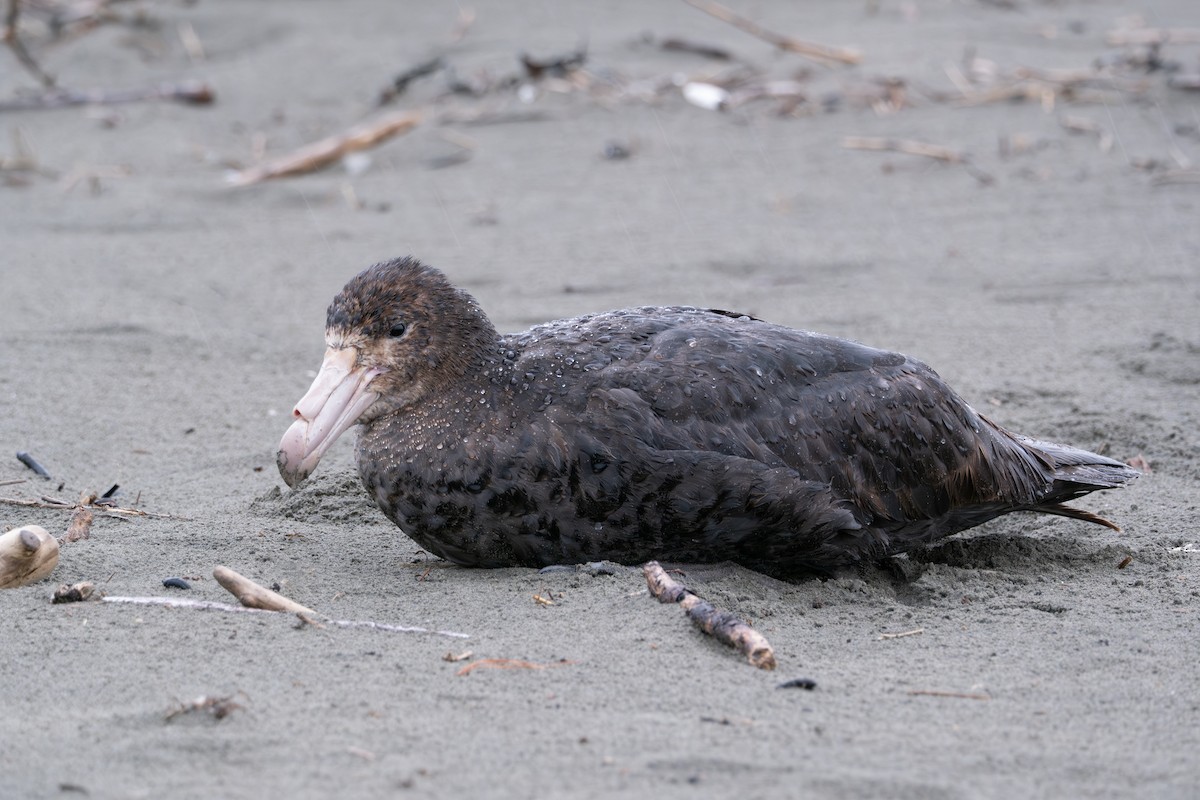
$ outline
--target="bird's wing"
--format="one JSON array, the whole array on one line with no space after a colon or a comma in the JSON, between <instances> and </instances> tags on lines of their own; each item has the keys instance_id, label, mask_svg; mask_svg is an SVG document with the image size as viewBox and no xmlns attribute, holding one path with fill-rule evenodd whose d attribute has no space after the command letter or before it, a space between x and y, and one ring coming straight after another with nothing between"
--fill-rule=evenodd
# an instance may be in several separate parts
<instances>
[{"instance_id":1,"label":"bird's wing","mask_svg":"<svg viewBox=\"0 0 1200 800\"><path fill-rule=\"evenodd\" d=\"M590 331L577 351L556 342L557 351L528 359L541 370L570 358L574 364L593 365L572 394L553 400L549 411L575 447L602 464L647 451L712 453L794 471L798 479L827 487L862 511L868 524L899 527L913 520L937 518L958 507L986 504L1017 505L1032 501L1046 482L1046 466L1012 437L980 417L923 362L844 340L730 315L684 311L623 320L624 324ZM602 335L603 349L585 346Z\"/></svg>"}]
</instances>

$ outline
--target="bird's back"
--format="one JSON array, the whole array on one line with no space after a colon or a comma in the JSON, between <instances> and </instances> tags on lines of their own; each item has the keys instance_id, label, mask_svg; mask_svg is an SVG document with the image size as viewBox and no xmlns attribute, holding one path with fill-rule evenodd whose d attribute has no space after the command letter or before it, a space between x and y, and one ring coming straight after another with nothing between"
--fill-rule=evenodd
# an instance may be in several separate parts
<instances>
[{"instance_id":1,"label":"bird's back","mask_svg":"<svg viewBox=\"0 0 1200 800\"><path fill-rule=\"evenodd\" d=\"M748 548L776 561L793 553L819 567L895 551L975 525L1007 511L1054 503L1055 459L982 418L922 362L846 340L776 325L728 312L682 308L640 308L542 325L509 339L525 401L537 410L530 435L560 444L575 501L564 503L565 513L620 531L640 530L631 540L631 561L642 556L639 547L649 539L659 557L674 536L678 559L726 550L743 563ZM1116 482L1134 471L1100 456L1085 454Z\"/></svg>"}]
</instances>

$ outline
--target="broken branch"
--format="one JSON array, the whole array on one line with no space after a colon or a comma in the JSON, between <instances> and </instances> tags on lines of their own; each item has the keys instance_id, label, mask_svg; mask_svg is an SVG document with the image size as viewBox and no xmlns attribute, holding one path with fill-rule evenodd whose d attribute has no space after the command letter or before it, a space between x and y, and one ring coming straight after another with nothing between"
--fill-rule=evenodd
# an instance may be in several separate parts
<instances>
[{"instance_id":1,"label":"broken branch","mask_svg":"<svg viewBox=\"0 0 1200 800\"><path fill-rule=\"evenodd\" d=\"M231 185L239 187L258 183L265 180L304 174L322 169L350 153L374 147L397 135L409 132L421 122L421 114L411 111L403 111L389 114L375 120L356 125L343 132L298 148L290 153L256 167L247 168L233 174L228 181Z\"/></svg>"},{"instance_id":2,"label":"broken branch","mask_svg":"<svg viewBox=\"0 0 1200 800\"><path fill-rule=\"evenodd\" d=\"M982 183L989 184L995 180L991 175L974 166L969 155L961 151L944 146L913 140L904 140L879 137L859 137L854 136L844 138L841 143L842 147L849 149L877 151L887 151L919 156L954 164L960 164L974 177Z\"/></svg>"},{"instance_id":3,"label":"broken branch","mask_svg":"<svg viewBox=\"0 0 1200 800\"><path fill-rule=\"evenodd\" d=\"M263 610L316 615L315 611L256 583L233 570L223 566L217 566L212 574L220 585L235 596L243 606Z\"/></svg>"},{"instance_id":4,"label":"broken branch","mask_svg":"<svg viewBox=\"0 0 1200 800\"><path fill-rule=\"evenodd\" d=\"M517 669L542 670L552 667L568 665L574 663L565 660L548 664L541 664L517 659L501 658L485 658L462 667L456 672L456 676L464 676L478 669Z\"/></svg>"},{"instance_id":5,"label":"broken branch","mask_svg":"<svg viewBox=\"0 0 1200 800\"><path fill-rule=\"evenodd\" d=\"M968 693L934 690L911 690L907 693L911 696L927 696L949 698L984 700L991 700L990 695L979 693Z\"/></svg>"},{"instance_id":6,"label":"broken branch","mask_svg":"<svg viewBox=\"0 0 1200 800\"><path fill-rule=\"evenodd\" d=\"M144 517L160 519L168 519L184 521L193 521L189 518L167 514L149 512L138 509L117 507L106 503L90 502L78 504L51 497L44 497L39 500L29 500L18 498L0 497L0 504L26 507L74 511L82 506L102 516L109 516L121 518L134 517Z\"/></svg>"},{"instance_id":7,"label":"broken branch","mask_svg":"<svg viewBox=\"0 0 1200 800\"><path fill-rule=\"evenodd\" d=\"M684 586L669 577L657 561L650 561L642 567L651 594L663 603L674 602L680 604L689 618L706 633L743 653L751 664L762 669L773 670L777 664L771 646L764 637L735 615L719 610Z\"/></svg>"},{"instance_id":8,"label":"broken branch","mask_svg":"<svg viewBox=\"0 0 1200 800\"><path fill-rule=\"evenodd\" d=\"M55 78L43 70L24 45L19 36L18 29L19 10L21 0L9 0L3 33L0 37L10 48L20 63L46 87L50 88L55 86Z\"/></svg>"},{"instance_id":9,"label":"broken branch","mask_svg":"<svg viewBox=\"0 0 1200 800\"><path fill-rule=\"evenodd\" d=\"M861 62L862 56L856 49L830 46L806 42L765 29L753 21L734 12L730 9L717 3L704 0L684 0L687 4L743 31L780 49L800 55L822 63L857 64Z\"/></svg>"},{"instance_id":10,"label":"broken branch","mask_svg":"<svg viewBox=\"0 0 1200 800\"><path fill-rule=\"evenodd\" d=\"M52 88L40 94L25 96L0 102L0 112L45 109L54 109L78 105L108 105L157 100L168 100L194 105L206 105L214 102L215 94L210 86L200 81L185 81L177 84L165 83L148 87L115 90L105 89L77 90Z\"/></svg>"},{"instance_id":11,"label":"broken branch","mask_svg":"<svg viewBox=\"0 0 1200 800\"><path fill-rule=\"evenodd\" d=\"M918 628L896 633L883 633L879 635L879 640L885 640L901 638L923 634L924 632L924 628Z\"/></svg>"},{"instance_id":12,"label":"broken branch","mask_svg":"<svg viewBox=\"0 0 1200 800\"><path fill-rule=\"evenodd\" d=\"M1117 46L1126 45L1140 45L1200 43L1200 28L1142 28L1130 30L1113 30L1106 35L1108 44Z\"/></svg>"}]
</instances>

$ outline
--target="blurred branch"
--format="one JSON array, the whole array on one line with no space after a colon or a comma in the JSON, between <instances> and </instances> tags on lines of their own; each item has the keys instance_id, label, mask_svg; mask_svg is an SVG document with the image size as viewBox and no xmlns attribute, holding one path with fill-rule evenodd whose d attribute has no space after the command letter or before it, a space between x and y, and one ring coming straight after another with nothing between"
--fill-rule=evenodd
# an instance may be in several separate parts
<instances>
[{"instance_id":1,"label":"blurred branch","mask_svg":"<svg viewBox=\"0 0 1200 800\"><path fill-rule=\"evenodd\" d=\"M2 36L0 36L13 52L19 62L47 88L53 88L57 85L55 78L45 71L41 67L29 52L20 38L18 31L18 26L20 7L20 0L8 0L8 5L5 17L5 23Z\"/></svg>"}]
</instances>

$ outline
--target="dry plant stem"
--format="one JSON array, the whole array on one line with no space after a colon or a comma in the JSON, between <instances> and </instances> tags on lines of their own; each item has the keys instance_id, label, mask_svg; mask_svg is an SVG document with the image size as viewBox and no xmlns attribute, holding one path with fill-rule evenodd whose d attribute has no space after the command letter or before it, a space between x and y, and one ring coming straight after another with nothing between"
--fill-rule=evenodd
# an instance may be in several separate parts
<instances>
[{"instance_id":1,"label":"dry plant stem","mask_svg":"<svg viewBox=\"0 0 1200 800\"><path fill-rule=\"evenodd\" d=\"M232 696L226 697L219 697L201 696L189 703L181 703L167 713L164 720L169 721L181 715L194 712L207 711L215 718L219 720L224 718L234 711L245 707L233 701Z\"/></svg>"},{"instance_id":2,"label":"dry plant stem","mask_svg":"<svg viewBox=\"0 0 1200 800\"><path fill-rule=\"evenodd\" d=\"M214 577L220 585L234 595L243 606L256 609L313 615L318 615L315 611L277 593L261 586L231 569L218 565L213 572Z\"/></svg>"},{"instance_id":3,"label":"dry plant stem","mask_svg":"<svg viewBox=\"0 0 1200 800\"><path fill-rule=\"evenodd\" d=\"M911 696L926 696L950 698L982 700L989 700L992 698L988 695L979 693L967 693L933 690L912 690L907 693Z\"/></svg>"},{"instance_id":4,"label":"dry plant stem","mask_svg":"<svg viewBox=\"0 0 1200 800\"><path fill-rule=\"evenodd\" d=\"M1154 176L1151 180L1152 184L1158 186L1184 184L1200 184L1200 169L1178 169L1176 170L1169 170Z\"/></svg>"},{"instance_id":5,"label":"dry plant stem","mask_svg":"<svg viewBox=\"0 0 1200 800\"><path fill-rule=\"evenodd\" d=\"M0 102L0 112L47 109L53 109L78 105L109 105L158 100L168 100L193 105L206 105L214 102L215 94L211 87L201 81L187 81L176 84L166 83L143 88L123 89L96 89L86 90L50 89L40 94Z\"/></svg>"},{"instance_id":6,"label":"dry plant stem","mask_svg":"<svg viewBox=\"0 0 1200 800\"><path fill-rule=\"evenodd\" d=\"M55 86L55 78L44 71L28 51L19 36L18 25L20 0L8 0L8 4L2 38L9 46L20 63L46 87L51 88Z\"/></svg>"},{"instance_id":7,"label":"dry plant stem","mask_svg":"<svg viewBox=\"0 0 1200 800\"><path fill-rule=\"evenodd\" d=\"M234 174L230 181L233 186L245 186L271 179L303 174L319 170L333 163L350 153L374 147L397 135L409 132L419 124L422 115L412 111L403 111L389 114L372 121L357 125L344 132L304 146L290 153L259 166L248 168Z\"/></svg>"},{"instance_id":8,"label":"dry plant stem","mask_svg":"<svg viewBox=\"0 0 1200 800\"><path fill-rule=\"evenodd\" d=\"M924 634L924 628L918 628L902 632L894 633L883 633L879 635L879 640L886 640L902 638L917 635Z\"/></svg>"},{"instance_id":9,"label":"dry plant stem","mask_svg":"<svg viewBox=\"0 0 1200 800\"><path fill-rule=\"evenodd\" d=\"M99 516L123 518L134 517L142 517L188 521L193 521L189 518L167 514L148 512L138 509L127 508L89 503L84 506ZM44 497L40 500L29 500L17 498L8 498L0 497L0 504L49 509L66 510L74 511L79 505L55 498L49 497Z\"/></svg>"},{"instance_id":10,"label":"dry plant stem","mask_svg":"<svg viewBox=\"0 0 1200 800\"><path fill-rule=\"evenodd\" d=\"M822 63L859 64L862 58L859 52L850 48L834 47L801 41L766 29L749 19L737 14L730 9L717 3L704 0L684 0L687 4L770 44L783 50L803 56Z\"/></svg>"},{"instance_id":11,"label":"dry plant stem","mask_svg":"<svg viewBox=\"0 0 1200 800\"><path fill-rule=\"evenodd\" d=\"M102 598L102 602L115 604L146 605L232 613L274 614L279 612L212 601L155 596L107 596ZM345 628L364 628L386 632L430 634L459 639L471 638L469 634L451 631L431 629L417 626L403 626L364 620L328 620L317 615L324 624Z\"/></svg>"},{"instance_id":12,"label":"dry plant stem","mask_svg":"<svg viewBox=\"0 0 1200 800\"><path fill-rule=\"evenodd\" d=\"M989 184L995 180L992 176L974 166L969 155L960 151L944 146L913 140L904 140L879 137L845 137L840 144L847 149L896 152L911 155L915 155L964 166L970 174L982 183Z\"/></svg>"},{"instance_id":13,"label":"dry plant stem","mask_svg":"<svg viewBox=\"0 0 1200 800\"><path fill-rule=\"evenodd\" d=\"M1200 28L1143 28L1125 31L1118 30L1109 32L1107 39L1108 44L1117 46L1124 45L1138 45L1200 43Z\"/></svg>"},{"instance_id":14,"label":"dry plant stem","mask_svg":"<svg viewBox=\"0 0 1200 800\"><path fill-rule=\"evenodd\" d=\"M26 525L9 531L0 537L0 588L14 588L38 581L50 573L58 563L59 547L58 541L40 526Z\"/></svg>"},{"instance_id":15,"label":"dry plant stem","mask_svg":"<svg viewBox=\"0 0 1200 800\"><path fill-rule=\"evenodd\" d=\"M684 609L686 614L704 631L720 641L741 651L752 665L762 669L773 670L777 664L771 646L763 636L733 614L719 610L668 576L658 562L652 561L643 566L643 572L651 593L661 602L678 602Z\"/></svg>"},{"instance_id":16,"label":"dry plant stem","mask_svg":"<svg viewBox=\"0 0 1200 800\"><path fill-rule=\"evenodd\" d=\"M541 664L517 659L499 658L488 658L466 665L455 672L457 676L467 675L478 669L517 669L542 670L552 667L568 665L573 662L562 661L549 664Z\"/></svg>"}]
</instances>

